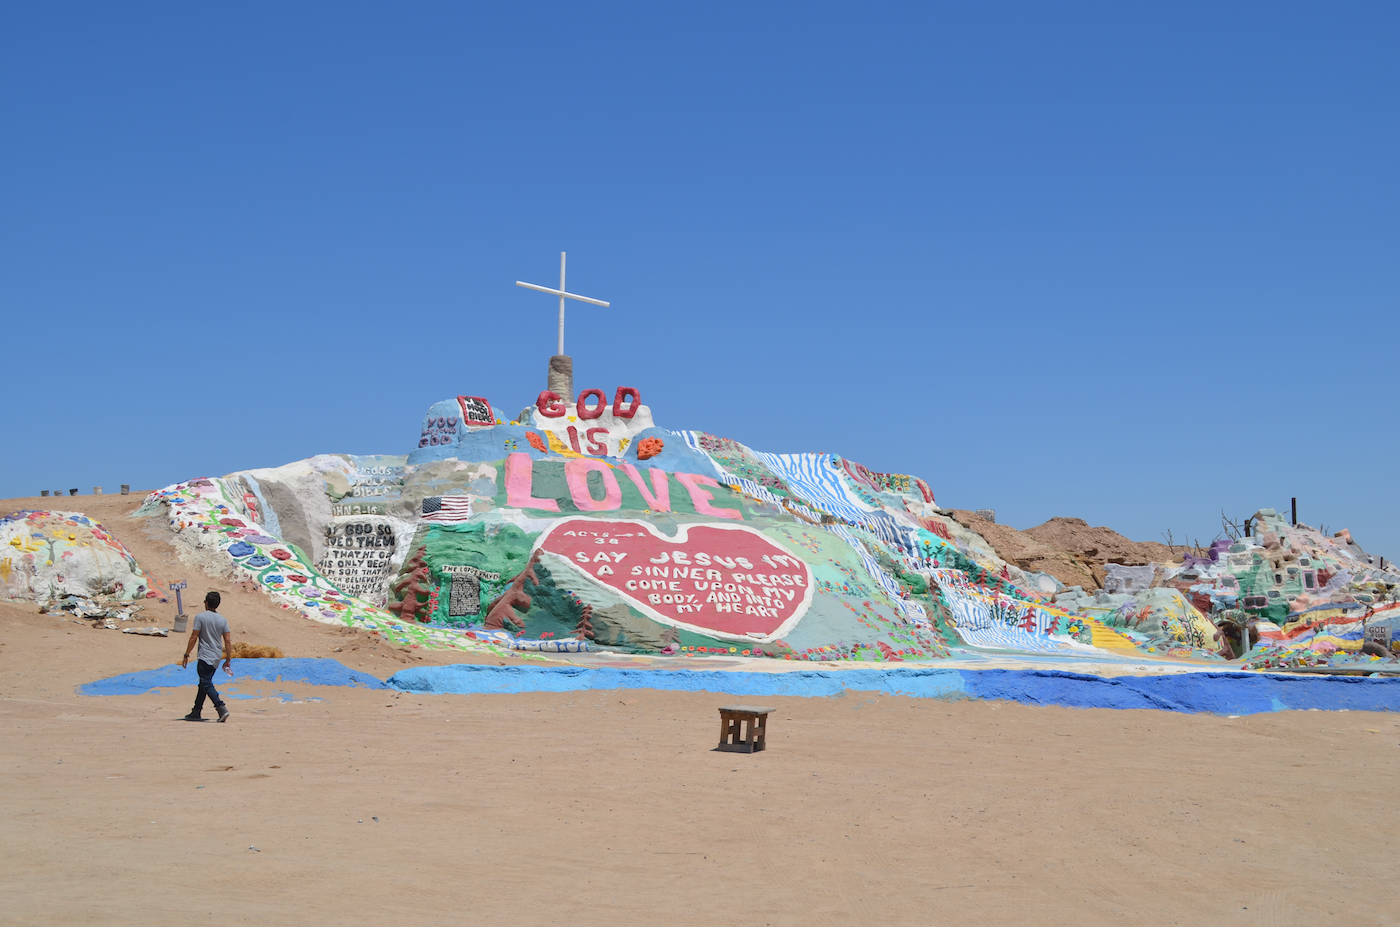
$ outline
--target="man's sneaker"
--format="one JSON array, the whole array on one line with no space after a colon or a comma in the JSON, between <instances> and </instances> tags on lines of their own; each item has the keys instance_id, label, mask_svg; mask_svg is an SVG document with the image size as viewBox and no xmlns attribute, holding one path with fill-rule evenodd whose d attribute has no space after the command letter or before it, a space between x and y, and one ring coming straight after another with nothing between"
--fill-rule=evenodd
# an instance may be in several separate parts
<instances>
[{"instance_id":1,"label":"man's sneaker","mask_svg":"<svg viewBox=\"0 0 1400 927\"><path fill-rule=\"evenodd\" d=\"M192 712L184 716L183 720L190 721L201 721L203 720L199 712Z\"/></svg>"},{"instance_id":2,"label":"man's sneaker","mask_svg":"<svg viewBox=\"0 0 1400 927\"><path fill-rule=\"evenodd\" d=\"M220 723L224 722L229 718L230 713L225 707L224 709L220 709L218 719Z\"/></svg>"}]
</instances>

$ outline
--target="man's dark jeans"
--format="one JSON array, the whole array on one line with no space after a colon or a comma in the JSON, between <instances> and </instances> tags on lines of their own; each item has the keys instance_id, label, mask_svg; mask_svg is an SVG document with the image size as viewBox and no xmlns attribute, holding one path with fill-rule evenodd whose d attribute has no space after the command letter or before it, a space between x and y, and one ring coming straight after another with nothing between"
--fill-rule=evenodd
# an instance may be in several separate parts
<instances>
[{"instance_id":1,"label":"man's dark jeans","mask_svg":"<svg viewBox=\"0 0 1400 927\"><path fill-rule=\"evenodd\" d=\"M217 668L217 664L211 664L199 659L197 663L197 670L199 678L199 686L192 714L198 715L201 711L207 695L211 700L217 712L222 714L224 710L224 703L212 684L213 677Z\"/></svg>"}]
</instances>

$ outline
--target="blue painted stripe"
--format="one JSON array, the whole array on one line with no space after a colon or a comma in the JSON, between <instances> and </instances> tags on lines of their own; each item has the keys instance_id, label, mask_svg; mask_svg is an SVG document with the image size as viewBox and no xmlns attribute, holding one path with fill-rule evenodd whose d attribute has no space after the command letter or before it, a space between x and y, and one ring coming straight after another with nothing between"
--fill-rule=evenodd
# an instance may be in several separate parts
<instances>
[{"instance_id":1,"label":"blue painted stripe","mask_svg":"<svg viewBox=\"0 0 1400 927\"><path fill-rule=\"evenodd\" d=\"M750 696L831 696L851 691L950 699L969 697L1008 700L1027 704L1090 708L1151 709L1193 713L1246 714L1292 709L1400 711L1400 678L1306 677L1236 673L1189 673L1172 676L1105 677L1049 670L959 670L935 668L758 673L679 670L672 671L455 665L442 667L415 667L398 672L388 680L388 686L414 692L471 694L593 690L656 689Z\"/></svg>"},{"instance_id":2,"label":"blue painted stripe","mask_svg":"<svg viewBox=\"0 0 1400 927\"><path fill-rule=\"evenodd\" d=\"M963 682L959 670L924 668L901 671L850 671L732 672L566 667L510 667L458 664L438 667L415 667L397 672L388 681L388 685L402 690L429 693L490 693L559 692L589 690L652 689L668 691L690 691L743 696L836 696L849 689L921 697L962 697Z\"/></svg>"},{"instance_id":3,"label":"blue painted stripe","mask_svg":"<svg viewBox=\"0 0 1400 927\"><path fill-rule=\"evenodd\" d=\"M228 675L221 667L215 672L214 683L216 687L248 680L383 689L387 684L370 674L351 669L332 659L287 658L281 659L236 659L232 661L233 673ZM186 669L174 664L155 669L119 675L81 686L78 691L85 696L147 694L162 687L198 686L197 666L192 661Z\"/></svg>"},{"instance_id":4,"label":"blue painted stripe","mask_svg":"<svg viewBox=\"0 0 1400 927\"><path fill-rule=\"evenodd\" d=\"M1238 673L1188 673L1170 676L1106 677L1052 670L962 670L937 667L769 672L732 672L604 668L455 665L404 669L385 682L327 659L237 660L232 680L220 670L215 684L253 680L394 689L435 694L495 694L640 689L703 692L733 696L836 696L848 691L943 699L977 698L1007 700L1026 704L1085 708L1148 709L1182 712L1242 715L1284 710L1400 711L1400 678L1316 677ZM164 687L196 685L195 669L173 666L127 674L81 686L83 695L143 694Z\"/></svg>"},{"instance_id":5,"label":"blue painted stripe","mask_svg":"<svg viewBox=\"0 0 1400 927\"><path fill-rule=\"evenodd\" d=\"M871 578L881 586L904 615L920 624L928 625L927 613L922 605L902 598L902 589L871 555L863 543L855 537L842 525L826 525L826 529L846 541L857 553Z\"/></svg>"},{"instance_id":6,"label":"blue painted stripe","mask_svg":"<svg viewBox=\"0 0 1400 927\"><path fill-rule=\"evenodd\" d=\"M963 672L968 695L979 698L1009 700L1027 704L1090 708L1145 708L1194 713L1242 715L1284 710L1323 710L1400 711L1400 678L1316 677L1238 673L1187 673L1173 676L1105 677L1046 670L992 670Z\"/></svg>"},{"instance_id":7,"label":"blue painted stripe","mask_svg":"<svg viewBox=\"0 0 1400 927\"><path fill-rule=\"evenodd\" d=\"M862 500L845 485L839 472L832 464L829 455L809 453L797 454L776 454L752 452L771 471L782 479L799 495L811 504L831 514L864 524L874 508Z\"/></svg>"}]
</instances>

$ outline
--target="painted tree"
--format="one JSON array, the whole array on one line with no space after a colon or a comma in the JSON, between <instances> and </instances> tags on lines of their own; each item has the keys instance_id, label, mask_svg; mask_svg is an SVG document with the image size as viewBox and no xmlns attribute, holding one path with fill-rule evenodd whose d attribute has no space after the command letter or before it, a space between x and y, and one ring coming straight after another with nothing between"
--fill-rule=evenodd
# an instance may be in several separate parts
<instances>
[{"instance_id":1,"label":"painted tree","mask_svg":"<svg viewBox=\"0 0 1400 927\"><path fill-rule=\"evenodd\" d=\"M881 640L877 640L877 645L883 657L889 661L902 662L903 658L898 655L888 644Z\"/></svg>"},{"instance_id":2,"label":"painted tree","mask_svg":"<svg viewBox=\"0 0 1400 927\"><path fill-rule=\"evenodd\" d=\"M430 579L430 568L425 561L426 547L421 545L405 565L402 575L389 586L394 594L402 597L401 601L387 606L387 610L396 611L402 621L418 621L420 613L429 607L429 603L432 596L432 587Z\"/></svg>"},{"instance_id":3,"label":"painted tree","mask_svg":"<svg viewBox=\"0 0 1400 927\"><path fill-rule=\"evenodd\" d=\"M580 641L594 639L595 635L591 620L593 608L589 603L583 606L581 617L575 629L575 638Z\"/></svg>"},{"instance_id":4,"label":"painted tree","mask_svg":"<svg viewBox=\"0 0 1400 927\"><path fill-rule=\"evenodd\" d=\"M517 633L524 632L525 618L516 612L517 608L528 611L532 604L532 599L523 589L526 580L537 585L539 581L534 569L542 553L537 549L528 562L525 569L512 580L504 592L487 608L487 617L484 623L484 630L506 630L506 624L513 625Z\"/></svg>"}]
</instances>

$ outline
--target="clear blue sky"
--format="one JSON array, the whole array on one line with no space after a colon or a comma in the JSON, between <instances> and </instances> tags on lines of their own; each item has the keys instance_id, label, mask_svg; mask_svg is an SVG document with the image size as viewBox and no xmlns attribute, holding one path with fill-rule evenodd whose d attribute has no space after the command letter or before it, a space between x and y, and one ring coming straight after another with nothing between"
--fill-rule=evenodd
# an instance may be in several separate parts
<instances>
[{"instance_id":1,"label":"clear blue sky","mask_svg":"<svg viewBox=\"0 0 1400 927\"><path fill-rule=\"evenodd\" d=\"M7 4L0 15L0 280L6 389L0 497L125 482L144 488L329 452L408 453L428 404L459 393L480 394L512 413L540 392L555 336L555 303L512 282L557 282L558 251L570 252L570 288L614 303L572 310L568 344L579 387L637 386L664 427L705 429L769 451L833 451L875 468L923 475L945 506L992 507L1017 528L1072 514L1141 539L1215 535L1220 516L1299 500L1303 521L1350 528L1367 548L1400 558L1396 409L1400 5L1260 3L942 4Z\"/></svg>"}]
</instances>

